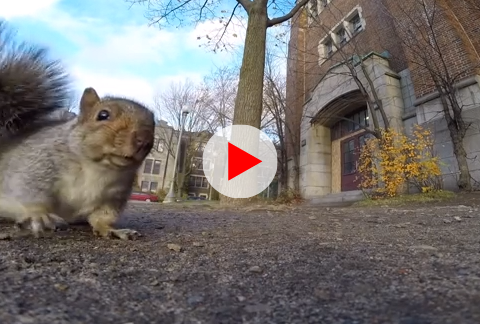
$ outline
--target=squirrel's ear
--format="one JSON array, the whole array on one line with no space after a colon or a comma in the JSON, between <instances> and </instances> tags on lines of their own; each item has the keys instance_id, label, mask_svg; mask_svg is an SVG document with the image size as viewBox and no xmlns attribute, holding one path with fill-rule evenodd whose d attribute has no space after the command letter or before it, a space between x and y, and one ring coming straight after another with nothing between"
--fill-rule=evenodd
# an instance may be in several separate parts
<instances>
[{"instance_id":1,"label":"squirrel's ear","mask_svg":"<svg viewBox=\"0 0 480 324\"><path fill-rule=\"evenodd\" d=\"M97 93L93 88L90 87L85 89L82 95L80 102L80 111L82 114L86 114L88 115L90 111L92 111L93 107L100 101L100 99Z\"/></svg>"}]
</instances>

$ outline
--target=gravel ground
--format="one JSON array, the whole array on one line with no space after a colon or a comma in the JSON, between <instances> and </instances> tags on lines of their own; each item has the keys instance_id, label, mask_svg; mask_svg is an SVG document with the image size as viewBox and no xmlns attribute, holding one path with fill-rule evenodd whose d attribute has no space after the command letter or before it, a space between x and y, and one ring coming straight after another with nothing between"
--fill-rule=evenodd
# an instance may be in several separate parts
<instances>
[{"instance_id":1,"label":"gravel ground","mask_svg":"<svg viewBox=\"0 0 480 324\"><path fill-rule=\"evenodd\" d=\"M277 208L259 207L224 210L207 205L169 206L154 204L131 204L122 224L140 231L144 236L135 241L107 240L93 237L88 226L76 226L40 239L26 238L0 241L0 323L186 323L300 323L402 323L453 323L457 324L480 323L480 223L479 194L449 204L400 207L359 208L355 207L331 208L306 206Z\"/></svg>"}]
</instances>

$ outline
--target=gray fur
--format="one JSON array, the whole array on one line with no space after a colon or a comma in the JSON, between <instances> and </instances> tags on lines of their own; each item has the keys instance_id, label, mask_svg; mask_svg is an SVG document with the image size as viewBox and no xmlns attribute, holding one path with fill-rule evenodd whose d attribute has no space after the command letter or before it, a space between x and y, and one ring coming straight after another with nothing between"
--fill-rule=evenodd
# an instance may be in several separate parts
<instances>
[{"instance_id":1,"label":"gray fur","mask_svg":"<svg viewBox=\"0 0 480 324\"><path fill-rule=\"evenodd\" d=\"M103 236L113 235L122 239L129 239L138 232L127 229L113 229L113 224L127 203L136 171L153 145L154 115L150 110L135 101L123 98L108 97L86 108L91 113L78 116L66 110L70 102L67 78L57 61L47 59L45 50L23 44L15 46L5 34L6 28L4 23L0 21L0 37L2 42L0 46L0 217L9 218L20 224L27 224L36 236L45 229L54 227L56 222L70 223L82 219L88 220L94 232ZM96 109L109 109L110 102L116 111L120 111L118 119L105 124L95 119ZM90 88L90 94L96 91Z\"/></svg>"},{"instance_id":2,"label":"gray fur","mask_svg":"<svg viewBox=\"0 0 480 324\"><path fill-rule=\"evenodd\" d=\"M60 61L49 58L48 50L40 46L16 41L14 33L4 20L0 22L0 128L11 133L16 133L38 125L36 120L57 110L66 108L71 104L73 96L70 77L65 71Z\"/></svg>"}]
</instances>

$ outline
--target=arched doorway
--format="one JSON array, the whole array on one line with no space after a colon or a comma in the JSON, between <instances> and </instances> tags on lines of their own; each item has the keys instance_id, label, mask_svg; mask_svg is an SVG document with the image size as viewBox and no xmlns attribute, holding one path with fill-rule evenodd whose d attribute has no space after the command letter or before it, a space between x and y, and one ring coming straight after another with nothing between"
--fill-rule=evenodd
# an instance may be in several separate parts
<instances>
[{"instance_id":1,"label":"arched doorway","mask_svg":"<svg viewBox=\"0 0 480 324\"><path fill-rule=\"evenodd\" d=\"M332 185L332 193L348 191L358 190L358 165L360 152L360 148L364 145L366 140L370 135L366 132L365 128L369 126L369 114L367 105L360 91L355 90L344 94L336 98L322 108L313 120L314 123L329 127L331 131Z\"/></svg>"},{"instance_id":2,"label":"arched doorway","mask_svg":"<svg viewBox=\"0 0 480 324\"><path fill-rule=\"evenodd\" d=\"M336 168L340 173L340 187L341 191L350 191L358 189L358 165L361 147L365 144L366 139L368 135L362 127L368 127L369 120L367 107L366 106L346 116L332 127L332 143L335 147L335 142L339 141L340 152L337 156L332 158L339 160L340 164L340 170Z\"/></svg>"}]
</instances>

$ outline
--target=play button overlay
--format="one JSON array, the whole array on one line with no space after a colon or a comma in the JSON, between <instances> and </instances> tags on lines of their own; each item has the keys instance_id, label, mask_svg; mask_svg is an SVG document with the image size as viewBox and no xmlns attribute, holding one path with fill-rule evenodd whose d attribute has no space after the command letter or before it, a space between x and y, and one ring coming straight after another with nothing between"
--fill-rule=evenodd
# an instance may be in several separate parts
<instances>
[{"instance_id":1,"label":"play button overlay","mask_svg":"<svg viewBox=\"0 0 480 324\"><path fill-rule=\"evenodd\" d=\"M257 195L264 191L270 184L276 175L277 169L277 152L271 139L263 132L252 126L240 125L234 125L222 129L216 132L211 138L206 145L203 152L203 171L210 185L222 195L232 198L249 198Z\"/></svg>"},{"instance_id":2,"label":"play button overlay","mask_svg":"<svg viewBox=\"0 0 480 324\"><path fill-rule=\"evenodd\" d=\"M228 145L228 155L231 159L228 159L228 180L230 180L262 162L262 161L258 159L252 155L240 149L234 145L229 142Z\"/></svg>"}]
</instances>

